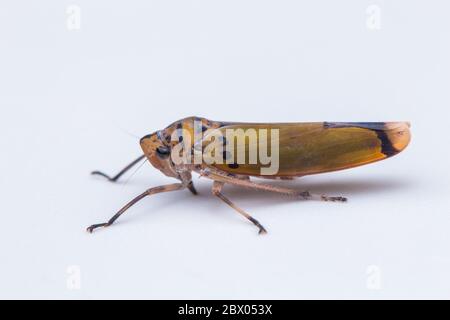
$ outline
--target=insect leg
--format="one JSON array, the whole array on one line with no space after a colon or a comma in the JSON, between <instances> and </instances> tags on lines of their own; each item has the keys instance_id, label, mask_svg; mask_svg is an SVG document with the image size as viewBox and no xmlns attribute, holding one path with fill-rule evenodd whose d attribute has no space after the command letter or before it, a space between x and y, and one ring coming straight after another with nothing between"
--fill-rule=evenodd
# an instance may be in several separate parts
<instances>
[{"instance_id":1,"label":"insect leg","mask_svg":"<svg viewBox=\"0 0 450 320\"><path fill-rule=\"evenodd\" d=\"M197 195L198 193L194 186L193 182L191 180L187 185L187 187L192 194Z\"/></svg>"},{"instance_id":2,"label":"insect leg","mask_svg":"<svg viewBox=\"0 0 450 320\"><path fill-rule=\"evenodd\" d=\"M133 199L117 212L108 222L99 224L94 224L87 228L88 232L92 233L94 229L101 227L107 227L111 225L127 210L142 199L146 197L154 194L180 190L186 187L186 185L182 183L177 183L151 188L147 190L143 193Z\"/></svg>"},{"instance_id":3,"label":"insect leg","mask_svg":"<svg viewBox=\"0 0 450 320\"><path fill-rule=\"evenodd\" d=\"M99 175L104 177L107 179L112 182L115 182L125 173L138 163L145 158L145 155L142 155L140 156L129 164L118 173L115 176L111 177L108 175L100 171L94 171L90 173L93 175Z\"/></svg>"},{"instance_id":4,"label":"insect leg","mask_svg":"<svg viewBox=\"0 0 450 320\"><path fill-rule=\"evenodd\" d=\"M305 199L313 199L325 201L333 201L346 202L348 198L337 196L338 197L322 195L313 194L308 191L299 191L294 189L277 186L261 183L256 183L250 180L237 179L219 171L203 170L200 174L204 176L214 180L254 189L278 193L283 194L290 196L299 197Z\"/></svg>"},{"instance_id":5,"label":"insect leg","mask_svg":"<svg viewBox=\"0 0 450 320\"><path fill-rule=\"evenodd\" d=\"M259 228L259 234L263 234L267 233L266 229L255 219L250 215L240 208L238 207L231 201L221 193L221 191L224 185L224 183L219 181L214 181L212 191L212 193L231 207L250 221Z\"/></svg>"},{"instance_id":6,"label":"insect leg","mask_svg":"<svg viewBox=\"0 0 450 320\"><path fill-rule=\"evenodd\" d=\"M192 179L191 171L188 169L181 170L179 169L177 170L179 175L178 178L180 180L185 184L188 189L192 194L196 195L198 194L197 191L194 186Z\"/></svg>"}]
</instances>

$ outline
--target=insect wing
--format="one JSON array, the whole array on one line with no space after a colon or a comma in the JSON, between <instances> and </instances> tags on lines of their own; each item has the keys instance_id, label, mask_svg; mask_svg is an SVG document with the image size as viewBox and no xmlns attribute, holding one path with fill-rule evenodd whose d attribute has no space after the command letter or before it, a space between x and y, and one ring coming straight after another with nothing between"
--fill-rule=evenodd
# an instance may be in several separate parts
<instances>
[{"instance_id":1,"label":"insect wing","mask_svg":"<svg viewBox=\"0 0 450 320\"><path fill-rule=\"evenodd\" d=\"M209 165L226 172L243 175L256 176L263 176L262 169L273 166L276 161L277 170L271 176L276 177L287 177L300 176L346 169L378 161L397 154L407 146L410 140L409 124L405 122L313 122L309 123L294 123L262 124L240 123L227 125L218 129L223 137L223 163L214 163L209 158ZM270 163L262 162L260 156L261 144L267 147L266 157L270 158ZM245 153L245 162L238 158L238 154ZM271 141L271 136L277 134L277 141ZM257 162L253 161L255 152L257 156ZM265 140L260 137L266 131ZM253 152L253 157L249 154Z\"/></svg>"}]
</instances>

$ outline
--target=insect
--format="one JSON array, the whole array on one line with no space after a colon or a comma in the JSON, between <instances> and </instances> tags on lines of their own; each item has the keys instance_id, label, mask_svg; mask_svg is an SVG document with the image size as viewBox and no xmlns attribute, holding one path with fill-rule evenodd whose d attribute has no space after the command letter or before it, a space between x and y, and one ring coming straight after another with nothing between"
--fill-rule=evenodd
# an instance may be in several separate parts
<instances>
[{"instance_id":1,"label":"insect","mask_svg":"<svg viewBox=\"0 0 450 320\"><path fill-rule=\"evenodd\" d=\"M256 182L253 178L289 180L298 177L350 168L382 160L398 154L409 144L410 138L409 122L320 122L298 123L272 123L262 124L213 121L198 117L189 117L175 122L164 129L145 136L139 141L144 154L132 162L116 175L111 177L101 171L95 171L91 174L103 176L112 182L117 181L123 174L142 160L146 159L164 174L180 182L151 188L147 190L130 201L105 223L95 224L86 229L90 232L97 228L110 226L128 209L143 198L156 194L187 189L195 195L197 192L192 181L192 171L213 181L211 193L255 225L261 234L267 230L254 218L235 204L223 194L222 189L226 184L292 196L301 199L315 199L325 201L346 202L346 197L320 195L260 182Z\"/></svg>"}]
</instances>

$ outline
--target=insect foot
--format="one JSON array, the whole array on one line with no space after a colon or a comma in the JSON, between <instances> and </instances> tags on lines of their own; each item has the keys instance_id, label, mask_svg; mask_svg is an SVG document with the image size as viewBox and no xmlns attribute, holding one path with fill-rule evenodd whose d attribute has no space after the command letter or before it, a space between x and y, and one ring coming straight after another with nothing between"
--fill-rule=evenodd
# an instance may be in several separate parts
<instances>
[{"instance_id":1,"label":"insect foot","mask_svg":"<svg viewBox=\"0 0 450 320\"><path fill-rule=\"evenodd\" d=\"M107 227L111 225L112 224L106 223L102 223L100 224L96 224L89 226L87 229L86 228L87 232L91 233L96 229L102 227Z\"/></svg>"},{"instance_id":2,"label":"insect foot","mask_svg":"<svg viewBox=\"0 0 450 320\"><path fill-rule=\"evenodd\" d=\"M142 160L145 158L145 155L142 155L140 156L129 164L118 173L114 176L112 177L106 174L101 171L95 171L91 172L91 175L96 175L101 176L107 179L108 181L113 182L117 182L117 181L119 178Z\"/></svg>"},{"instance_id":3,"label":"insect foot","mask_svg":"<svg viewBox=\"0 0 450 320\"><path fill-rule=\"evenodd\" d=\"M259 228L258 234L261 235L267 234L267 230L258 222L260 221L258 221L252 217L250 217L249 220Z\"/></svg>"},{"instance_id":4,"label":"insect foot","mask_svg":"<svg viewBox=\"0 0 450 320\"><path fill-rule=\"evenodd\" d=\"M267 230L263 227L261 226L259 230L258 234L261 235L267 234Z\"/></svg>"},{"instance_id":5,"label":"insect foot","mask_svg":"<svg viewBox=\"0 0 450 320\"><path fill-rule=\"evenodd\" d=\"M311 199L312 197L311 193L308 191L302 191L300 192L295 192L295 194L294 195L298 197L302 198L306 200Z\"/></svg>"},{"instance_id":6,"label":"insect foot","mask_svg":"<svg viewBox=\"0 0 450 320\"><path fill-rule=\"evenodd\" d=\"M109 181L111 182L115 182L118 180L113 177L110 177L110 176L100 171L93 171L92 170L91 175L96 175L101 176L105 178Z\"/></svg>"},{"instance_id":7,"label":"insect foot","mask_svg":"<svg viewBox=\"0 0 450 320\"><path fill-rule=\"evenodd\" d=\"M347 202L348 198L339 196L333 197L322 195L321 198L323 201L340 202Z\"/></svg>"}]
</instances>

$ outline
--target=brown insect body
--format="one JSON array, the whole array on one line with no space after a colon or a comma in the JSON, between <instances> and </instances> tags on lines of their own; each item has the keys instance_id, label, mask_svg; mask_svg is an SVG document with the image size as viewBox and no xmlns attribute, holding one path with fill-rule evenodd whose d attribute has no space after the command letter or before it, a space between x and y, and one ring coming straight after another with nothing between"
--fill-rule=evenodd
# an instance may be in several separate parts
<instances>
[{"instance_id":1,"label":"brown insect body","mask_svg":"<svg viewBox=\"0 0 450 320\"><path fill-rule=\"evenodd\" d=\"M191 192L196 193L192 181L191 173L195 172L214 181L212 193L256 225L261 233L266 231L257 221L222 194L222 187L227 183L255 189L297 196L302 199L318 199L328 201L346 201L345 197L330 197L322 195L314 195L306 191L300 192L296 190L250 181L250 177L289 179L300 176L346 169L385 159L394 155L405 149L410 140L409 122L351 122L273 123L263 124L219 122L197 117L189 117L173 123L164 129L143 137L140 142L144 155L153 166L168 176L178 179L180 183L150 189L131 201L106 223L90 226L87 231L111 225L129 207L144 197L152 194L188 188ZM185 149L194 152L199 149L203 155L208 145L203 142L218 131L223 137L223 150L227 147L229 131L238 132L230 140L245 142L234 147L231 161L227 150L223 152L223 163L209 163L206 158L196 163L174 163L173 154L177 145L184 143ZM266 175L261 173L265 165L259 159L255 162L236 163L236 156L233 152L246 151L260 148L261 135L266 129L277 134L278 169L274 174ZM140 157L112 179L100 172L93 172L104 176L115 182L122 174L143 157ZM192 139L198 131L203 134L201 143ZM254 140L248 134L249 130L253 130ZM274 145L270 144L272 155L274 151Z\"/></svg>"}]
</instances>

